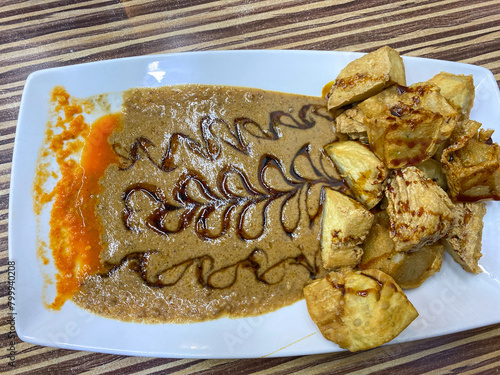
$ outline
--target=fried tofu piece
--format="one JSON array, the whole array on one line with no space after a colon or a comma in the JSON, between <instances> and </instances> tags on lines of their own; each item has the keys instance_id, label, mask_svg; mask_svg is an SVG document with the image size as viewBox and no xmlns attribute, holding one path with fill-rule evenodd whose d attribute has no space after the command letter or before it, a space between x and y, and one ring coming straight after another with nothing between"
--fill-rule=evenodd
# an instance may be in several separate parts
<instances>
[{"instance_id":1,"label":"fried tofu piece","mask_svg":"<svg viewBox=\"0 0 500 375\"><path fill-rule=\"evenodd\" d=\"M395 274L404 260L404 253L398 252L396 251L394 242L389 231L389 218L386 211L382 211L374 214L374 221L366 238L361 246L363 249L363 254L358 267L363 270L370 269L377 269L390 275Z\"/></svg>"},{"instance_id":2,"label":"fried tofu piece","mask_svg":"<svg viewBox=\"0 0 500 375\"><path fill-rule=\"evenodd\" d=\"M398 270L394 273L393 277L403 289L411 289L419 287L427 278L440 271L445 251L445 246L440 240L438 242L428 245L422 247L416 251L412 252L404 253L404 260Z\"/></svg>"},{"instance_id":3,"label":"fried tofu piece","mask_svg":"<svg viewBox=\"0 0 500 375\"><path fill-rule=\"evenodd\" d=\"M390 177L386 191L386 195L388 202L387 211L389 215L390 229L391 236L395 243L396 251L414 251L422 247L436 242L448 233L454 220L453 210L453 204L445 191L435 184L432 180L425 178L424 174L415 166L393 171Z\"/></svg>"},{"instance_id":4,"label":"fried tofu piece","mask_svg":"<svg viewBox=\"0 0 500 375\"><path fill-rule=\"evenodd\" d=\"M314 281L303 289L309 314L325 338L352 352L373 348L388 342L397 336L418 316L418 312L407 298L402 290L389 275L377 270L354 271L348 268L343 268L336 272L332 272L324 278Z\"/></svg>"},{"instance_id":5,"label":"fried tofu piece","mask_svg":"<svg viewBox=\"0 0 500 375\"><path fill-rule=\"evenodd\" d=\"M431 245L427 245L413 252L400 252L396 251L394 243L390 235L389 228L389 219L385 210L375 214L374 222L370 231L362 246L363 250L363 255L360 263L358 267L363 270L368 269L377 269L391 276L401 288L406 289L417 288L429 277L440 270L445 250L445 246L439 242Z\"/></svg>"},{"instance_id":6,"label":"fried tofu piece","mask_svg":"<svg viewBox=\"0 0 500 375\"><path fill-rule=\"evenodd\" d=\"M440 187L444 190L448 190L448 187L446 175L443 170L440 162L434 159L429 159L415 166L424 173L425 177L430 179L436 183Z\"/></svg>"},{"instance_id":7,"label":"fried tofu piece","mask_svg":"<svg viewBox=\"0 0 500 375\"><path fill-rule=\"evenodd\" d=\"M337 133L345 134L350 139L357 141L359 141L364 144L368 145L368 134L366 134L366 126L350 117L346 113L346 111L335 118L335 129Z\"/></svg>"},{"instance_id":8,"label":"fried tofu piece","mask_svg":"<svg viewBox=\"0 0 500 375\"><path fill-rule=\"evenodd\" d=\"M344 68L340 72L331 88L328 98L328 110L334 110L351 103L358 102L378 93L387 87L395 83L402 85L406 85L405 71L403 61L398 52L387 46L367 54L351 62Z\"/></svg>"},{"instance_id":9,"label":"fried tofu piece","mask_svg":"<svg viewBox=\"0 0 500 375\"><path fill-rule=\"evenodd\" d=\"M325 269L333 269L345 266L356 266L360 261L362 254L362 250L359 246L364 240L370 229L373 219L373 215L358 202L337 191L329 189L325 189L325 199L323 207L321 243L321 258Z\"/></svg>"},{"instance_id":10,"label":"fried tofu piece","mask_svg":"<svg viewBox=\"0 0 500 375\"><path fill-rule=\"evenodd\" d=\"M458 75L445 72L440 72L428 81L437 85L440 89L441 95L447 99L450 104L454 107L458 114L457 121L457 125L455 126L454 133L458 131L463 123L468 120L473 104L475 96L475 89L472 75ZM449 145L449 141L444 141L438 148L433 157L436 160L440 161L444 150Z\"/></svg>"},{"instance_id":11,"label":"fried tofu piece","mask_svg":"<svg viewBox=\"0 0 500 375\"><path fill-rule=\"evenodd\" d=\"M418 164L432 157L439 145L450 136L457 122L457 112L440 93L438 87L431 83L417 83L409 87L393 86L374 96L358 104L359 109L364 113L370 145L375 154L383 161L388 168L395 169Z\"/></svg>"},{"instance_id":12,"label":"fried tofu piece","mask_svg":"<svg viewBox=\"0 0 500 375\"><path fill-rule=\"evenodd\" d=\"M491 140L492 130L483 130L479 122L468 120L460 128L460 132L453 135L450 140L452 144L444 150L441 161L443 166L443 170L447 177L450 195L454 201L477 201L485 199L489 199L500 200L500 146Z\"/></svg>"},{"instance_id":13,"label":"fried tofu piece","mask_svg":"<svg viewBox=\"0 0 500 375\"><path fill-rule=\"evenodd\" d=\"M325 150L339 172L357 200L363 204L366 208L371 209L382 200L386 180L388 175L388 170L385 166L368 147L355 141L338 141L325 146Z\"/></svg>"},{"instance_id":14,"label":"fried tofu piece","mask_svg":"<svg viewBox=\"0 0 500 375\"><path fill-rule=\"evenodd\" d=\"M457 120L458 124L462 123L468 119L469 119L469 115L473 106L475 95L475 89L472 75L458 75L446 72L440 72L428 81L437 85L440 89L441 95L446 98L459 114Z\"/></svg>"},{"instance_id":15,"label":"fried tofu piece","mask_svg":"<svg viewBox=\"0 0 500 375\"><path fill-rule=\"evenodd\" d=\"M474 203L456 203L453 211L456 219L445 239L447 246L447 251L453 256L454 260L460 264L465 271L477 274L482 272L478 262L482 255L481 250L482 242L483 218L486 213L486 207L484 202L476 202Z\"/></svg>"},{"instance_id":16,"label":"fried tofu piece","mask_svg":"<svg viewBox=\"0 0 500 375\"><path fill-rule=\"evenodd\" d=\"M337 133L345 134L352 140L358 140L364 144L368 144L368 139L366 126L363 124L365 116L356 106L347 110L339 115L335 119L335 129Z\"/></svg>"}]
</instances>

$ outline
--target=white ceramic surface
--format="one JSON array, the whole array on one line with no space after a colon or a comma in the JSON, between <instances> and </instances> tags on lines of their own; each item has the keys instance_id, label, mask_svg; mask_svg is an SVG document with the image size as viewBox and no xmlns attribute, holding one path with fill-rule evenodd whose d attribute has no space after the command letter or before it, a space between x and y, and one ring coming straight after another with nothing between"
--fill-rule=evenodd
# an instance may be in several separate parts
<instances>
[{"instance_id":1,"label":"white ceramic surface","mask_svg":"<svg viewBox=\"0 0 500 375\"><path fill-rule=\"evenodd\" d=\"M49 311L42 306L42 275L36 257L36 222L32 207L31 190L37 156L42 141L47 116L49 92L56 85L63 85L71 95L82 98L105 92L118 92L132 87L157 86L185 83L228 84L319 96L323 85L336 77L341 68L361 54L353 53L301 51L226 51L155 55L91 63L34 72L27 80L22 98L15 143L11 184L9 218L9 243L10 259L16 262L16 330L21 339L35 344L74 349L133 355L167 357L229 358L298 355L339 351L336 345L323 339L308 315L304 301L263 316L244 319L221 319L204 323L177 325L148 325L119 322L98 317L81 310L71 303L66 303L60 312ZM421 314L394 342L422 339L500 322L500 258L498 254L500 239L500 203L490 202L488 206L483 239L483 254L480 264L484 271L481 275L468 274L447 255L441 272L428 280L418 289L406 293ZM408 84L425 80L442 71L474 75L476 99L471 118L483 123L485 127L499 130L500 108L500 95L496 81L490 71L481 67L449 62L415 58L405 58ZM499 134L492 137L498 142Z\"/></svg>"}]
</instances>

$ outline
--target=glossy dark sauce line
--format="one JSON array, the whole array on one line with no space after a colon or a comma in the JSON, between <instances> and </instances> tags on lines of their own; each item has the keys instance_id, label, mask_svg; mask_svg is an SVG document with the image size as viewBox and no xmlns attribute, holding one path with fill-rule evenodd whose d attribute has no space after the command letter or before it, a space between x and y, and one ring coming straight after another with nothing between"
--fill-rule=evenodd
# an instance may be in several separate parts
<instances>
[{"instance_id":1,"label":"glossy dark sauce line","mask_svg":"<svg viewBox=\"0 0 500 375\"><path fill-rule=\"evenodd\" d=\"M335 188L339 188L343 186L342 182L327 177L318 173L318 180L312 180L303 178L295 172L298 181L293 181L285 176L284 167L276 157L269 155L264 155L259 162L258 172L260 188L252 186L246 174L235 166L227 166L219 172L217 190L223 193L219 195L210 189L204 178L198 173L194 171L182 175L175 185L173 195L175 203L170 203L160 188L154 185L141 183L132 185L123 193L124 209L123 221L127 229L134 230L130 222L130 218L134 211L130 204L130 200L136 192L144 193L146 197L161 205L149 215L146 221L147 227L158 233L166 235L176 233L186 228L191 222L195 221L195 233L204 240L215 239L226 234L230 226L231 214L238 207L242 207L238 220L237 233L240 238L246 240L253 240L259 238L264 232L266 225L266 213L269 206L272 202L283 197L284 199L280 207L282 228L289 236L293 233L300 221L300 216L296 225L291 228L286 227L283 216L284 206L304 190L307 197L310 193L311 186L318 184ZM243 224L248 210L259 203L266 202L262 212L262 229L258 235L251 236L243 230ZM221 232L213 234L208 232L206 223L209 215L219 207L224 207ZM278 190L269 185L265 180L264 175L269 168L277 170L282 178L290 188L289 190ZM247 193L245 196L236 195L227 188L227 180L230 173L235 173L240 179ZM183 210L176 229L172 230L165 228L164 223L168 214L177 210ZM190 181L194 181L208 203L199 202L190 197L187 190ZM314 217L309 216L309 221L311 225L318 213ZM306 147L302 147L297 154L301 154Z\"/></svg>"},{"instance_id":2,"label":"glossy dark sauce line","mask_svg":"<svg viewBox=\"0 0 500 375\"><path fill-rule=\"evenodd\" d=\"M156 252L138 253L132 253L122 258L118 264L108 264L109 271L107 273L99 274L99 276L106 278L126 266L130 270L136 272L147 286L160 288L167 287L176 285L188 271L190 267L195 266L195 272L196 278L200 286L209 289L224 289L232 287L238 280L238 269L246 269L251 271L257 281L266 285L275 285L280 283L285 276L285 271L277 281L272 281L266 280L266 275L281 266L297 266L306 270L313 280L319 269L319 251L315 255L314 262L310 262L304 254L302 253L294 257L287 257L264 269L258 260L258 255L262 255L267 260L267 253L261 249L254 249L247 257L236 262L230 265L217 270L213 270L214 258L208 255L190 258L173 266L165 268L152 275L147 275L149 256ZM217 285L213 280L219 273L228 271L232 271L232 277L230 281L223 285ZM179 276L170 282L165 282L161 280L161 275L170 271L174 271L176 268L180 269Z\"/></svg>"},{"instance_id":3,"label":"glossy dark sauce line","mask_svg":"<svg viewBox=\"0 0 500 375\"><path fill-rule=\"evenodd\" d=\"M305 142L297 151L288 167L277 157L271 154L262 154L256 165L258 186L254 185L246 171L235 165L227 164L218 171L216 186L210 187L201 172L189 169L180 174L169 198L160 187L146 183L132 184L124 191L122 197L124 203L123 222L128 230L139 230L132 225L131 220L135 212L131 200L135 194L143 194L157 206L145 218L146 228L165 236L173 236L192 225L192 230L202 241L210 241L229 234L233 220L237 238L244 241L253 241L263 236L268 225L270 204L282 198L279 208L281 229L291 237L303 218L299 203L299 196L305 195L309 227L319 216L324 198L323 187L327 186L336 189L345 189L344 183L329 175L324 164L325 153L320 149L320 165L316 166L311 156L312 146ZM254 137L273 141L281 138L280 125L300 130L313 128L316 124L315 115L332 121L325 107L314 105L303 105L296 117L283 111L274 111L269 114L269 121L266 127L247 117L234 119L232 126L221 118L202 117L198 123L201 136L201 142L181 133L173 133L160 161L154 161L151 148L156 147L146 136L137 138L127 153L120 152L119 146L114 144L114 150L122 159L121 171L129 170L138 160L145 157L160 171L167 173L176 170L175 153L183 146L196 155L208 161L215 161L220 157L223 144L241 153L249 156L251 144L245 136ZM272 271L283 265L299 266L305 268L313 279L318 272L320 263L318 251L312 264L301 251L298 256L286 257L272 265L265 267L256 260L259 254L267 258L267 252L256 247L248 256L218 270L213 270L214 260L209 254L191 258L164 269L153 275L147 275L149 253L135 253L127 255L115 264L108 264L108 276L128 263L130 269L138 273L146 285L158 287L172 286L179 282L190 267L194 266L198 284L209 289L222 289L231 287L237 281L239 269L250 269L257 281L270 285L280 283L284 275L277 282L270 282L265 278ZM252 209L259 205L261 220L257 233L250 233L244 228ZM321 188L318 209L312 215L309 199L313 186ZM285 210L288 205L297 205L298 218L292 223L286 223ZM214 278L222 272L232 272L231 282L221 287L214 282ZM273 171L281 183L278 189L265 178L268 171ZM297 167L299 157L306 162L309 177L304 176ZM229 185L230 177L236 177L242 189L234 193ZM169 282L162 281L161 275L172 271L178 276ZM211 228L208 222L213 215L218 215L218 228ZM189 186L195 186L200 199L196 199L190 195Z\"/></svg>"},{"instance_id":4,"label":"glossy dark sauce line","mask_svg":"<svg viewBox=\"0 0 500 375\"><path fill-rule=\"evenodd\" d=\"M231 215L237 206L242 206L238 221L238 235L241 239L250 240L256 239L264 233L267 209L271 202L284 197L281 207L282 214L285 206L304 189L307 196L312 186L319 184L338 189L343 188L343 182L335 179L328 175L322 163L319 167L315 166L310 155L311 145L306 143L296 153L288 170L294 180L286 177L286 168L277 157L267 154L261 157L258 166L258 176L259 186L252 186L249 178L244 171L233 165L226 165L217 176L217 189L221 194L212 191L201 174L192 170L184 174L175 185L173 195L175 202L167 202L165 195L158 187L147 184L133 184L123 193L124 207L124 223L127 228L131 230L130 220L133 210L129 202L134 193L140 192L161 205L147 218L147 227L158 233L166 235L176 233L184 229L195 219L195 233L204 240L215 239L226 234L230 226ZM129 170L141 157L140 149L157 168L165 172L171 172L176 168L173 155L183 141L193 153L213 162L220 154L220 144L224 143L245 154L249 151L242 135L242 130L248 131L252 136L276 140L281 137L277 129L281 125L298 129L309 129L315 125L315 119L308 119L309 114L331 119L328 115L320 114L320 106L306 105L300 109L297 120L291 114L281 111L271 112L267 130L250 118L239 118L233 121L233 130L227 122L219 118L203 117L199 122L204 146L184 134L176 133L170 138L170 142L160 164L156 163L150 155L150 148L155 146L150 140L144 137L137 138L131 148L128 156L119 155L130 164L121 167ZM243 222L249 209L266 200L262 213L263 228L258 235L251 236L243 230ZM207 222L209 215L215 212L217 207L226 207L222 214L222 227L219 233L210 233L207 228ZM277 170L282 180L291 189L285 190L278 190L269 185L265 178L265 173L270 169ZM246 192L245 196L236 195L228 189L227 181L230 174L237 174ZM304 156L317 178L313 179L304 177L297 171L296 162L299 156ZM176 229L170 230L163 225L168 214L179 209L183 210ZM188 195L188 183L194 181L208 203L199 203ZM231 139L219 138L212 127L216 123L226 127ZM291 236L296 227L287 228L282 217L281 222L284 231ZM313 216L308 217L311 223L319 215L319 211ZM251 131L246 126L250 124L254 126ZM256 126L260 131L255 131Z\"/></svg>"},{"instance_id":5,"label":"glossy dark sauce line","mask_svg":"<svg viewBox=\"0 0 500 375\"><path fill-rule=\"evenodd\" d=\"M244 117L234 119L232 128L224 119L208 116L199 119L199 126L201 133L201 142L197 141L182 133L172 133L167 149L160 163L155 162L150 155L149 148L155 145L145 137L139 137L133 144L128 154L121 151L118 144L112 144L116 154L122 158L122 169L130 169L140 158L140 149L147 156L150 161L163 171L170 172L176 168L174 158L174 154L183 143L196 155L208 160L214 161L219 156L222 142L241 153L249 154L249 146L245 141L243 131L254 137L269 140L278 140L281 136L278 127L283 126L303 130L312 128L316 123L313 116L318 116L333 122L333 119L325 107L310 104L302 106L298 113L298 119L285 111L274 111L270 113L270 118L267 129L252 119ZM224 137L212 127L216 124L222 125L229 137ZM285 122L286 118L290 122Z\"/></svg>"}]
</instances>

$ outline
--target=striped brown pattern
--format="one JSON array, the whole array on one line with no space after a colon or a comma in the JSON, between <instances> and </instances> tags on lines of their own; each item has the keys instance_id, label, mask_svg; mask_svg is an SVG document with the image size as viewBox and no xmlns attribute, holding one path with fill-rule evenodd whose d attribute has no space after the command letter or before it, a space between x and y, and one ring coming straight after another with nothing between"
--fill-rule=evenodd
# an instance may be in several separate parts
<instances>
[{"instance_id":1,"label":"striped brown pattern","mask_svg":"<svg viewBox=\"0 0 500 375\"><path fill-rule=\"evenodd\" d=\"M288 49L370 51L384 45L391 45L403 54L463 62L480 65L491 70L498 82L500 78L500 0L421 0L368 0L362 1L332 0L84 0L1 0L0 6L0 371L15 374L156 374L165 373L186 374L247 373L282 374L294 372L339 374L348 372L384 374L389 373L420 374L430 372L441 373L483 373L494 374L500 372L500 324L433 339L383 347L362 353L340 353L301 357L242 360L206 360L141 358L70 351L32 345L16 340L16 368L8 367L7 278L7 216L11 162L16 123L23 86L28 75L35 70L72 64L137 55L188 51L234 49Z\"/></svg>"}]
</instances>

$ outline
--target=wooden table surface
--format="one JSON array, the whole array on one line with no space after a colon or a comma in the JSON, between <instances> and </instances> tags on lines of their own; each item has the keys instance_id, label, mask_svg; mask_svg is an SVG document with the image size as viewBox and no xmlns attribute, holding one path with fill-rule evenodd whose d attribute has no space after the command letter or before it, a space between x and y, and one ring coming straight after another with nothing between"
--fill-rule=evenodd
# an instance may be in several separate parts
<instances>
[{"instance_id":1,"label":"wooden table surface","mask_svg":"<svg viewBox=\"0 0 500 375\"><path fill-rule=\"evenodd\" d=\"M355 51L368 52L387 44L395 48L402 54L462 62L484 66L492 71L498 83L500 79L500 1L466 0L425 1L271 0L73 0L0 0L0 311L0 371L15 374L133 374L180 373L211 374L220 373L239 374L260 373L281 374L294 372L339 374L343 373L418 374L429 373L500 373L500 324L427 340L386 346L355 354L347 352L309 356L281 358L233 360L158 359L80 352L33 345L9 337L10 324L7 317L8 207L11 164L16 125L23 86L28 75L37 70L87 62L140 55L189 51L235 49L293 49ZM15 348L15 367L9 366L11 340Z\"/></svg>"}]
</instances>

